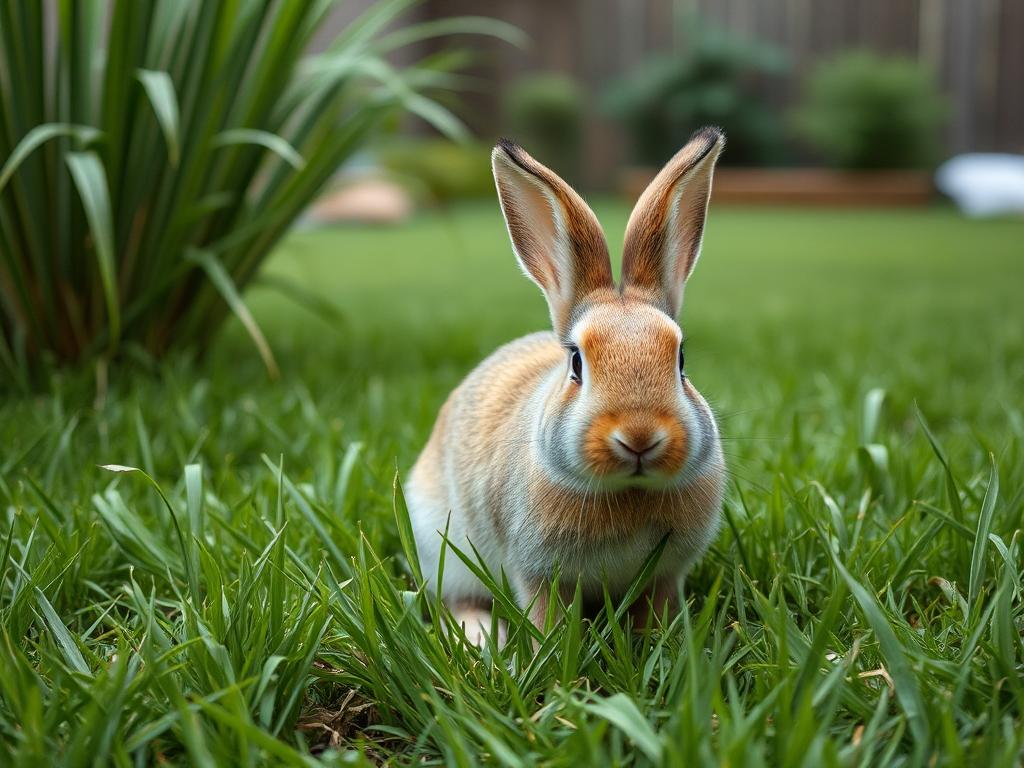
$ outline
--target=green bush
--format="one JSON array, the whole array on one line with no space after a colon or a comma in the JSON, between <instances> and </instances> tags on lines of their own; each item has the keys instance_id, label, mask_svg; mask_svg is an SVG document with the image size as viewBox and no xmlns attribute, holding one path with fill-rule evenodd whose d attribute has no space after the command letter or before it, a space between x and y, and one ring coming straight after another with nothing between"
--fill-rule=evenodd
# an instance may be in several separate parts
<instances>
[{"instance_id":1,"label":"green bush","mask_svg":"<svg viewBox=\"0 0 1024 768\"><path fill-rule=\"evenodd\" d=\"M513 84L507 93L504 106L505 120L509 134L541 162L558 167L561 173L570 179L578 178L582 154L583 116L583 97L579 85L568 75L545 73L521 78Z\"/></svg>"},{"instance_id":2,"label":"green bush","mask_svg":"<svg viewBox=\"0 0 1024 768\"><path fill-rule=\"evenodd\" d=\"M396 28L396 18L412 1L374 4L320 55L307 56L306 48L335 3L319 2L152 0L63 0L53 3L0 0L0 157L6 159L0 170L0 368L25 385L47 360L63 363L110 359L129 345L157 356L172 346L204 347L230 308L241 318L272 372L275 366L267 344L239 296L275 244L339 166L379 130L396 110L412 111L451 135L463 133L461 122L424 92L450 86L454 80L432 60L397 71L384 58L389 51L441 33L480 32L515 38L515 30L492 20L467 17Z\"/></svg>"},{"instance_id":3,"label":"green bush","mask_svg":"<svg viewBox=\"0 0 1024 768\"><path fill-rule=\"evenodd\" d=\"M490 147L476 142L456 142L441 138L415 140L403 139L378 148L377 157L380 164L400 180L410 182L414 192L424 192L430 202L443 204L462 199L471 199L494 195L494 184L490 168Z\"/></svg>"},{"instance_id":4,"label":"green bush","mask_svg":"<svg viewBox=\"0 0 1024 768\"><path fill-rule=\"evenodd\" d=\"M630 135L636 160L647 165L660 165L678 149L695 129L708 124L722 126L728 137L728 150L723 156L723 162L739 165L762 165L779 161L782 151L782 128L770 109L758 98L753 82L757 77L770 76L785 71L785 56L773 46L736 37L727 31L692 20L687 24L682 53L653 55L632 72L611 84L605 95L605 105L610 115L622 123Z\"/></svg>"},{"instance_id":5,"label":"green bush","mask_svg":"<svg viewBox=\"0 0 1024 768\"><path fill-rule=\"evenodd\" d=\"M819 66L810 78L803 102L793 118L797 131L832 165L843 168L860 169L925 167L937 160L939 153L939 133L945 112L945 104L927 71L914 60L896 57L882 57L869 52L847 52Z\"/></svg>"}]
</instances>

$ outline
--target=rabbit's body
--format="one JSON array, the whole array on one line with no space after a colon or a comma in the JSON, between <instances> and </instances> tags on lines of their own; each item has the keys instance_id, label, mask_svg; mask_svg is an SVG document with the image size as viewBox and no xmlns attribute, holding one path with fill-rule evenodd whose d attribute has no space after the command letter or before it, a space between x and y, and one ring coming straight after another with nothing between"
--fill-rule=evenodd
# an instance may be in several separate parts
<instances>
[{"instance_id":1,"label":"rabbit's body","mask_svg":"<svg viewBox=\"0 0 1024 768\"><path fill-rule=\"evenodd\" d=\"M665 534L671 534L658 566L662 573L680 572L707 547L717 530L722 458L717 437L706 440L696 464L707 464L704 472L693 477L689 496L681 493L682 487L587 489L552 476L534 429L547 399L564 376L564 350L553 333L540 331L502 346L468 375L443 405L430 438L414 469L406 492L423 570L429 580L436 576L442 540L436 533L448 529L448 541L472 556L472 545L495 577L504 569L526 599L526 592L557 563L563 583L574 585L579 578L586 598L599 598L605 584L614 595L624 590ZM490 594L454 552L447 552L444 567L442 593L452 604L489 601ZM500 388L494 385L495 375L503 382Z\"/></svg>"},{"instance_id":2,"label":"rabbit's body","mask_svg":"<svg viewBox=\"0 0 1024 768\"><path fill-rule=\"evenodd\" d=\"M672 161L682 166L659 186L657 179L641 200L627 230L623 286L614 287L604 239L590 210L562 181L512 144L495 149L495 173L506 219L520 263L546 293L556 331L533 334L504 345L471 372L443 405L429 440L413 470L406 491L423 572L432 583L437 574L444 530L453 546L482 561L496 577L505 572L524 606L536 599L534 618L539 622L546 608L547 587L556 572L567 596L579 580L585 597L598 600L605 588L619 597L659 542L668 536L649 594L670 603L681 575L709 545L718 528L725 466L711 409L682 372L681 332L673 317L681 301L682 285L696 257L710 183L710 169L722 145L719 133L704 131ZM484 625L490 594L454 552L445 555L441 595L454 610ZM680 218L700 214L696 230L681 229ZM665 249L665 258L654 259L649 250ZM648 214L660 204L661 216Z\"/></svg>"}]
</instances>

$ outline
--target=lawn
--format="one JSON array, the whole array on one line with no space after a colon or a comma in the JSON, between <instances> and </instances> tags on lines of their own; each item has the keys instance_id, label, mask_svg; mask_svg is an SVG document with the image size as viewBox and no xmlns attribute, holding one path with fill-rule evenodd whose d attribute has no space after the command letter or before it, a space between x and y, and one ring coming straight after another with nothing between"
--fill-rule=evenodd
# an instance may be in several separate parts
<instances>
[{"instance_id":1,"label":"lawn","mask_svg":"<svg viewBox=\"0 0 1024 768\"><path fill-rule=\"evenodd\" d=\"M1024 754L1024 557L1020 535L1024 488L1024 220L967 221L948 210L847 212L714 209L683 312L689 375L718 411L731 473L724 531L686 583L690 609L668 627L629 632L607 614L586 622L572 608L534 651L523 617L498 600L512 637L507 648L472 649L442 629L447 616L414 582L394 480L409 469L449 388L497 344L548 323L543 298L515 266L495 202L421 216L403 227L299 231L288 238L266 267L320 297L296 302L260 285L247 295L278 357L284 378L270 382L240 326L229 326L207 358L152 364L139 356L98 386L91 376L61 375L47 394L0 404L0 765L168 763L202 765L413 763L779 765L1017 765ZM596 206L617 254L629 208L600 200ZM146 472L115 472L98 465L126 465Z\"/></svg>"}]
</instances>

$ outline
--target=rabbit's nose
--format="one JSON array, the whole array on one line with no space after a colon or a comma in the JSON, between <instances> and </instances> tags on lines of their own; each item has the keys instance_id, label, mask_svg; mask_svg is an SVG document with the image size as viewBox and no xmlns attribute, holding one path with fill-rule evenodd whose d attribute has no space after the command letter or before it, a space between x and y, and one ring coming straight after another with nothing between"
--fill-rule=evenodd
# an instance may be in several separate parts
<instances>
[{"instance_id":1,"label":"rabbit's nose","mask_svg":"<svg viewBox=\"0 0 1024 768\"><path fill-rule=\"evenodd\" d=\"M628 460L650 458L654 456L667 437L663 430L657 429L634 429L628 430L620 429L614 431L610 436L617 453L621 455Z\"/></svg>"}]
</instances>

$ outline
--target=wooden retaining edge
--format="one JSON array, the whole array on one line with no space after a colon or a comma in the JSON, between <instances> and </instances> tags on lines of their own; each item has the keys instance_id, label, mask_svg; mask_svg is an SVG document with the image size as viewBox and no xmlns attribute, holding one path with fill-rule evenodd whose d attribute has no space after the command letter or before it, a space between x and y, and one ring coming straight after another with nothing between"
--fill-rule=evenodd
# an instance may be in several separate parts
<instances>
[{"instance_id":1,"label":"wooden retaining edge","mask_svg":"<svg viewBox=\"0 0 1024 768\"><path fill-rule=\"evenodd\" d=\"M923 206L931 200L933 191L930 174L923 171L840 171L818 168L720 168L715 171L712 199L714 204L771 205L789 205L835 207ZM631 199L636 199L655 174L648 168L633 168L624 172L622 178L622 192Z\"/></svg>"}]
</instances>

